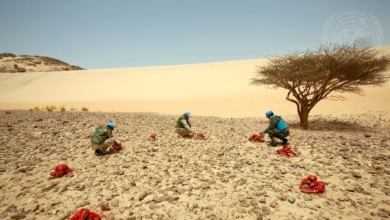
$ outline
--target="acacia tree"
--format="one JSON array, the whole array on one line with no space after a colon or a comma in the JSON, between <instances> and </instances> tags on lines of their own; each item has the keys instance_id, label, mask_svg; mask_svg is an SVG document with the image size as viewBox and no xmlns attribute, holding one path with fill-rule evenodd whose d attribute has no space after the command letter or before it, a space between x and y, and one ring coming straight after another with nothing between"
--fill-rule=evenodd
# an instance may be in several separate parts
<instances>
[{"instance_id":1,"label":"acacia tree","mask_svg":"<svg viewBox=\"0 0 390 220\"><path fill-rule=\"evenodd\" d=\"M342 100L345 98L339 93L348 92L363 95L362 86L382 86L390 76L388 70L390 63L390 56L382 54L376 49L355 41L353 44L336 45L326 46L322 45L317 51L308 51L280 57L271 58L269 64L259 68L255 77L251 79L251 84L258 85L266 85L272 88L282 88L288 90L286 98L287 100L296 104L297 110L300 120L300 126L304 129L308 129L308 124L309 114L316 104L325 99ZM339 95L331 94L338 91Z\"/></svg>"}]
</instances>

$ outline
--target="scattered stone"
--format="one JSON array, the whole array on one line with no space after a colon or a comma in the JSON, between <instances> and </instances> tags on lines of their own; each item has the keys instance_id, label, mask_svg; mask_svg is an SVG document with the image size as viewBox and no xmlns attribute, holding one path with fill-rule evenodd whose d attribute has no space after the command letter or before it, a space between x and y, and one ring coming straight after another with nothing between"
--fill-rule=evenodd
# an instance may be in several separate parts
<instances>
[{"instance_id":1,"label":"scattered stone","mask_svg":"<svg viewBox=\"0 0 390 220\"><path fill-rule=\"evenodd\" d=\"M383 211L379 211L377 214L377 216L384 218L389 218L389 214L388 213Z\"/></svg>"},{"instance_id":2,"label":"scattered stone","mask_svg":"<svg viewBox=\"0 0 390 220\"><path fill-rule=\"evenodd\" d=\"M311 201L312 199L312 197L310 195L306 194L304 196L303 194L303 199L306 201Z\"/></svg>"},{"instance_id":3,"label":"scattered stone","mask_svg":"<svg viewBox=\"0 0 390 220\"><path fill-rule=\"evenodd\" d=\"M210 187L209 183L204 182L202 183L201 183L200 187L203 189L209 189Z\"/></svg>"},{"instance_id":4,"label":"scattered stone","mask_svg":"<svg viewBox=\"0 0 390 220\"><path fill-rule=\"evenodd\" d=\"M305 208L305 202L303 201L301 201L297 203L298 207L303 208Z\"/></svg>"},{"instance_id":5,"label":"scattered stone","mask_svg":"<svg viewBox=\"0 0 390 220\"><path fill-rule=\"evenodd\" d=\"M124 175L124 171L115 171L114 174L119 175Z\"/></svg>"},{"instance_id":6,"label":"scattered stone","mask_svg":"<svg viewBox=\"0 0 390 220\"><path fill-rule=\"evenodd\" d=\"M27 170L24 166L23 168L19 168L18 171L24 173L28 172L27 171Z\"/></svg>"},{"instance_id":7,"label":"scattered stone","mask_svg":"<svg viewBox=\"0 0 390 220\"><path fill-rule=\"evenodd\" d=\"M245 200L241 202L240 205L240 206L245 207L250 207L250 204Z\"/></svg>"},{"instance_id":8,"label":"scattered stone","mask_svg":"<svg viewBox=\"0 0 390 220\"><path fill-rule=\"evenodd\" d=\"M277 207L278 203L274 201L270 203L270 207L275 208Z\"/></svg>"},{"instance_id":9,"label":"scattered stone","mask_svg":"<svg viewBox=\"0 0 390 220\"><path fill-rule=\"evenodd\" d=\"M23 112L14 111L9 115L0 118L0 158L0 173L3 179L0 183L2 209L0 219L69 219L74 211L84 207L96 212L107 214L109 219L215 219L293 219L312 220L316 218L325 219L371 219L389 219L387 208L390 204L390 176L389 161L390 140L388 133L390 121L389 112L378 115L362 115L358 118L346 116L331 122L333 116L315 116L315 122L305 131L298 129L299 120L294 117L288 119L293 135L289 140L299 153L299 157L288 159L278 157L272 149L263 147L267 144L247 142L247 133L268 125L267 120L208 117L201 116L194 118L194 126L210 134L208 140L182 139L172 132L173 116L141 113L55 112ZM119 127L114 131L125 147L123 151L102 157L96 157L89 145L90 136L96 125L102 123L102 119L116 121ZM313 173L325 182L328 193L318 194L301 193L299 189L300 180ZM49 178L49 172L57 165L67 163L74 171L74 177ZM156 142L145 141L145 135L150 134L150 124L160 137ZM303 212L296 213L286 207L294 205ZM104 200L106 208L95 204ZM364 138L365 133L372 134L372 138ZM219 126L211 126L218 120ZM40 122L34 122L38 118L44 119Z\"/></svg>"},{"instance_id":10,"label":"scattered stone","mask_svg":"<svg viewBox=\"0 0 390 220\"><path fill-rule=\"evenodd\" d=\"M259 200L259 202L265 204L266 202L266 198L265 197L261 197Z\"/></svg>"},{"instance_id":11,"label":"scattered stone","mask_svg":"<svg viewBox=\"0 0 390 220\"><path fill-rule=\"evenodd\" d=\"M114 207L118 207L119 205L119 200L117 199L113 199L111 203L112 206Z\"/></svg>"},{"instance_id":12,"label":"scattered stone","mask_svg":"<svg viewBox=\"0 0 390 220\"><path fill-rule=\"evenodd\" d=\"M382 189L383 193L384 193L388 196L390 196L390 188L383 187L385 188Z\"/></svg>"},{"instance_id":13,"label":"scattered stone","mask_svg":"<svg viewBox=\"0 0 390 220\"><path fill-rule=\"evenodd\" d=\"M88 201L84 201L75 206L78 208L83 207L90 205L90 202Z\"/></svg>"},{"instance_id":14,"label":"scattered stone","mask_svg":"<svg viewBox=\"0 0 390 220\"><path fill-rule=\"evenodd\" d=\"M113 197L112 193L111 192L107 192L105 195L105 199L107 200L111 200Z\"/></svg>"},{"instance_id":15,"label":"scattered stone","mask_svg":"<svg viewBox=\"0 0 390 220\"><path fill-rule=\"evenodd\" d=\"M352 172L352 175L357 178L362 178L361 174L357 172Z\"/></svg>"},{"instance_id":16,"label":"scattered stone","mask_svg":"<svg viewBox=\"0 0 390 220\"><path fill-rule=\"evenodd\" d=\"M138 197L141 202L147 195L147 192L145 191L141 193Z\"/></svg>"},{"instance_id":17,"label":"scattered stone","mask_svg":"<svg viewBox=\"0 0 390 220\"><path fill-rule=\"evenodd\" d=\"M168 199L168 196L162 195L164 196L158 196L153 198L153 202L154 201L158 203L159 203Z\"/></svg>"},{"instance_id":18,"label":"scattered stone","mask_svg":"<svg viewBox=\"0 0 390 220\"><path fill-rule=\"evenodd\" d=\"M16 210L16 206L13 204L12 204L8 206L6 210L7 211L11 211Z\"/></svg>"},{"instance_id":19,"label":"scattered stone","mask_svg":"<svg viewBox=\"0 0 390 220\"><path fill-rule=\"evenodd\" d=\"M171 203L175 201L179 200L180 197L174 196L168 196L167 201Z\"/></svg>"},{"instance_id":20,"label":"scattered stone","mask_svg":"<svg viewBox=\"0 0 390 220\"><path fill-rule=\"evenodd\" d=\"M263 213L269 215L270 213L270 208L267 206L262 206L262 209Z\"/></svg>"},{"instance_id":21,"label":"scattered stone","mask_svg":"<svg viewBox=\"0 0 390 220\"><path fill-rule=\"evenodd\" d=\"M13 215L12 214L11 219L13 219L17 220L26 218L26 215L22 214L15 214L17 215Z\"/></svg>"},{"instance_id":22,"label":"scattered stone","mask_svg":"<svg viewBox=\"0 0 390 220\"><path fill-rule=\"evenodd\" d=\"M286 201L288 196L286 195L282 195L278 198L282 201Z\"/></svg>"},{"instance_id":23,"label":"scattered stone","mask_svg":"<svg viewBox=\"0 0 390 220\"><path fill-rule=\"evenodd\" d=\"M107 204L102 202L100 205L102 211L110 211L111 209Z\"/></svg>"}]
</instances>

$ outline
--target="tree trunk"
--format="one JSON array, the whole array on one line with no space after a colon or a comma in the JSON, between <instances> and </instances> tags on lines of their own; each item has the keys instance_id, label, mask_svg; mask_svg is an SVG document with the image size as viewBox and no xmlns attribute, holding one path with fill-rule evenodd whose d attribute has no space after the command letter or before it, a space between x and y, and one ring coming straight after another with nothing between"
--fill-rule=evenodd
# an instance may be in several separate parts
<instances>
[{"instance_id":1,"label":"tree trunk","mask_svg":"<svg viewBox=\"0 0 390 220\"><path fill-rule=\"evenodd\" d=\"M304 130L308 129L308 124L309 112L310 112L308 108L309 107L303 106L300 107L300 112L298 112L300 119L300 125Z\"/></svg>"}]
</instances>

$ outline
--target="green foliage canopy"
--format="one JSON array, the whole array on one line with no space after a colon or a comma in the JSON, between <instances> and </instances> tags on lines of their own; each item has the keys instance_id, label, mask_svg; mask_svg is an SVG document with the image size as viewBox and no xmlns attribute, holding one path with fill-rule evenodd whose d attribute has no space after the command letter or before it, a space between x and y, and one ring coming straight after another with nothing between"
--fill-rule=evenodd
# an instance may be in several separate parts
<instances>
[{"instance_id":1,"label":"green foliage canopy","mask_svg":"<svg viewBox=\"0 0 390 220\"><path fill-rule=\"evenodd\" d=\"M288 90L286 99L296 104L298 113L301 119L301 127L307 128L308 114L318 102L324 99L343 99L342 95L336 95L332 92L342 93L347 92L363 95L362 86L382 86L389 78L389 72L387 71L390 64L390 59L388 55L381 55L377 49L365 46L360 43L356 42L351 45L344 45L322 46L316 51L308 51L280 57L271 58L269 64L259 68L256 77L251 79L251 83L255 85L266 85L275 88L283 88Z\"/></svg>"}]
</instances>

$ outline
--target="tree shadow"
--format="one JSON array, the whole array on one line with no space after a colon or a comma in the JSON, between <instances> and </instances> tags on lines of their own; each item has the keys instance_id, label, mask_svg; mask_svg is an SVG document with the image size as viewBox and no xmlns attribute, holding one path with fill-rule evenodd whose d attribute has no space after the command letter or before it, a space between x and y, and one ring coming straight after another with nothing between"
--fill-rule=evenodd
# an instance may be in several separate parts
<instances>
[{"instance_id":1,"label":"tree shadow","mask_svg":"<svg viewBox=\"0 0 390 220\"><path fill-rule=\"evenodd\" d=\"M368 132L372 132L375 130L374 128L369 126L365 126L356 122L347 121L339 119L326 119L318 118L320 119L315 119L309 120L309 126L308 131L347 131ZM289 123L289 127L295 129L302 129L300 125L299 121L294 121Z\"/></svg>"}]
</instances>

